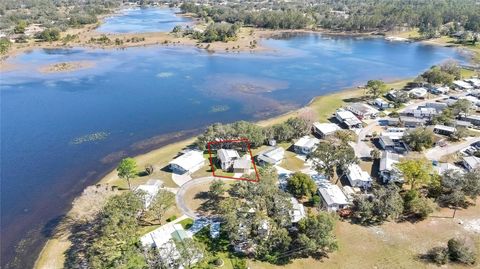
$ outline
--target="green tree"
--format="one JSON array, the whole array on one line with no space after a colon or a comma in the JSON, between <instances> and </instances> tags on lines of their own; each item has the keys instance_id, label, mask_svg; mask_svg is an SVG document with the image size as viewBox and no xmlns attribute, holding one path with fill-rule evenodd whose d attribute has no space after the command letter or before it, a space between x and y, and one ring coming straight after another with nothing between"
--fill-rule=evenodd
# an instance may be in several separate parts
<instances>
[{"instance_id":1,"label":"green tree","mask_svg":"<svg viewBox=\"0 0 480 269\"><path fill-rule=\"evenodd\" d=\"M334 176L336 170L340 170L343 174L350 165L358 162L358 159L355 155L354 151L352 147L345 143L339 143L335 144L330 141L326 141L319 144L316 150L312 153L310 157L314 160L315 168L318 172L323 174L330 178Z\"/></svg>"},{"instance_id":2,"label":"green tree","mask_svg":"<svg viewBox=\"0 0 480 269\"><path fill-rule=\"evenodd\" d=\"M210 184L209 189L209 195L213 200L217 201L222 197L226 190L225 185L225 184L222 180L218 179L216 179Z\"/></svg>"},{"instance_id":3,"label":"green tree","mask_svg":"<svg viewBox=\"0 0 480 269\"><path fill-rule=\"evenodd\" d=\"M410 184L410 189L414 190L424 185L429 185L432 180L433 168L431 162L425 159L404 159L397 164L397 166L402 173L406 182L406 183Z\"/></svg>"},{"instance_id":4,"label":"green tree","mask_svg":"<svg viewBox=\"0 0 480 269\"><path fill-rule=\"evenodd\" d=\"M422 151L425 149L431 148L433 146L434 142L434 135L433 131L430 130L425 128L419 127L406 133L403 138L410 148L416 151Z\"/></svg>"},{"instance_id":5,"label":"green tree","mask_svg":"<svg viewBox=\"0 0 480 269\"><path fill-rule=\"evenodd\" d=\"M453 238L448 241L448 249L449 257L451 261L457 262L465 264L474 264L476 261L476 252L473 244L467 244L466 240L464 239Z\"/></svg>"},{"instance_id":6,"label":"green tree","mask_svg":"<svg viewBox=\"0 0 480 269\"><path fill-rule=\"evenodd\" d=\"M137 216L143 207L143 203L140 197L135 193L129 191L124 193L111 197L105 206L98 219L98 226L96 227L93 242L87 248L87 255L90 268L140 268L145 265L145 261L137 245L139 243L138 224Z\"/></svg>"},{"instance_id":7,"label":"green tree","mask_svg":"<svg viewBox=\"0 0 480 269\"><path fill-rule=\"evenodd\" d=\"M338 245L333 234L333 230L335 226L335 219L329 214L325 212L320 212L316 215L310 215L298 222L298 237L295 242L296 246L299 248L303 248L302 253L307 255L322 254L331 252L337 249Z\"/></svg>"},{"instance_id":8,"label":"green tree","mask_svg":"<svg viewBox=\"0 0 480 269\"><path fill-rule=\"evenodd\" d=\"M11 43L9 39L5 38L0 38L0 54L6 54L11 47L12 44Z\"/></svg>"},{"instance_id":9,"label":"green tree","mask_svg":"<svg viewBox=\"0 0 480 269\"><path fill-rule=\"evenodd\" d=\"M306 197L310 199L316 192L317 191L317 187L315 183L310 177L309 175L299 172L295 172L287 181L287 188L295 197L300 198Z\"/></svg>"},{"instance_id":10,"label":"green tree","mask_svg":"<svg viewBox=\"0 0 480 269\"><path fill-rule=\"evenodd\" d=\"M449 259L448 254L448 249L447 249L444 247L435 247L431 249L430 249L427 254L428 259L429 259L439 265L443 265L448 263Z\"/></svg>"},{"instance_id":11,"label":"green tree","mask_svg":"<svg viewBox=\"0 0 480 269\"><path fill-rule=\"evenodd\" d=\"M19 21L18 21L14 29L14 33L17 34L24 34L27 26L27 22L25 20L21 20Z\"/></svg>"},{"instance_id":12,"label":"green tree","mask_svg":"<svg viewBox=\"0 0 480 269\"><path fill-rule=\"evenodd\" d=\"M52 42L53 41L58 41L60 38L60 32L58 29L54 28L48 28L50 29L45 29L45 30L35 35L36 38L42 41Z\"/></svg>"},{"instance_id":13,"label":"green tree","mask_svg":"<svg viewBox=\"0 0 480 269\"><path fill-rule=\"evenodd\" d=\"M380 186L373 188L372 195L368 197L363 195L355 197L352 208L353 212L352 218L361 224L379 224L390 219L394 220L398 218L404 210L403 205L403 200L399 193L399 189L395 184L391 183L384 187Z\"/></svg>"},{"instance_id":14,"label":"green tree","mask_svg":"<svg viewBox=\"0 0 480 269\"><path fill-rule=\"evenodd\" d=\"M467 198L468 197L474 200L480 195L480 172L478 169L464 174L463 175L457 171L451 170L447 171L441 176L440 185L440 194L438 198L440 205L445 206L451 206L455 208L462 207L467 207L469 204Z\"/></svg>"},{"instance_id":15,"label":"green tree","mask_svg":"<svg viewBox=\"0 0 480 269\"><path fill-rule=\"evenodd\" d=\"M422 220L428 217L432 213L434 212L435 206L434 202L432 200L421 195L418 190L410 190L405 193L404 199L404 212Z\"/></svg>"},{"instance_id":16,"label":"green tree","mask_svg":"<svg viewBox=\"0 0 480 269\"><path fill-rule=\"evenodd\" d=\"M134 178L137 174L137 165L136 161L132 158L126 158L121 161L116 170L117 170L118 174L119 177L126 180L128 184L129 189L131 189L131 184L130 179Z\"/></svg>"},{"instance_id":17,"label":"green tree","mask_svg":"<svg viewBox=\"0 0 480 269\"><path fill-rule=\"evenodd\" d=\"M158 191L158 192L153 199L150 204L147 212L147 216L153 220L158 222L161 223L161 220L164 216L167 211L174 205L175 205L175 196L172 192L162 189Z\"/></svg>"},{"instance_id":18,"label":"green tree","mask_svg":"<svg viewBox=\"0 0 480 269\"><path fill-rule=\"evenodd\" d=\"M423 73L421 76L424 80L432 84L436 84L447 85L452 83L455 78L455 76L446 72L441 69L441 67L435 66Z\"/></svg>"},{"instance_id":19,"label":"green tree","mask_svg":"<svg viewBox=\"0 0 480 269\"><path fill-rule=\"evenodd\" d=\"M188 269L193 268L195 264L201 262L205 256L205 250L202 244L191 238L187 238L180 241L175 241L176 248L178 252L178 258L177 263L184 268Z\"/></svg>"},{"instance_id":20,"label":"green tree","mask_svg":"<svg viewBox=\"0 0 480 269\"><path fill-rule=\"evenodd\" d=\"M375 98L377 98L383 94L384 94L387 89L387 87L385 83L383 81L379 80L369 80L366 85L367 91L368 94L371 95L372 99Z\"/></svg>"}]
</instances>

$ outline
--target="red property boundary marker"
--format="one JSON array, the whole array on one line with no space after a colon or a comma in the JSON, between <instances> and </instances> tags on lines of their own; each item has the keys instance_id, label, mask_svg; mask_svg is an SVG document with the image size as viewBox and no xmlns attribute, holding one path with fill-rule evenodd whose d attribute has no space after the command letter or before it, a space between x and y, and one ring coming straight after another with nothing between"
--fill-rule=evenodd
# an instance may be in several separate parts
<instances>
[{"instance_id":1,"label":"red property boundary marker","mask_svg":"<svg viewBox=\"0 0 480 269\"><path fill-rule=\"evenodd\" d=\"M259 182L260 178L255 164L253 156L251 152L250 143L248 139L244 138L240 139L226 140L212 141L207 143L207 147L209 154L209 159L210 165L212 172L213 177L240 180L248 181L253 182ZM231 176L226 176L216 175L215 172L215 167L213 161L212 154L211 145L217 144L221 144L224 143L245 143L247 147L248 153L250 154L250 158L253 165L256 177L256 180L248 178L243 178L241 177L239 178Z\"/></svg>"}]
</instances>

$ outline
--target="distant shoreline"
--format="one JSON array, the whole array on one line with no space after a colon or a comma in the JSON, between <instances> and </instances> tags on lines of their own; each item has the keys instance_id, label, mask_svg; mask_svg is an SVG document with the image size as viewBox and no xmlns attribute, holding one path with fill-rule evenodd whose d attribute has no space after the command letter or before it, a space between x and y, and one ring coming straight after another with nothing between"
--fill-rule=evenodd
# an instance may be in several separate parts
<instances>
[{"instance_id":1,"label":"distant shoreline","mask_svg":"<svg viewBox=\"0 0 480 269\"><path fill-rule=\"evenodd\" d=\"M133 47L142 47L158 45L165 46L190 46L205 50L210 53L220 53L259 52L274 51L273 48L267 47L263 44L262 40L290 33L308 33L335 36L366 37L391 39L391 42L418 42L424 44L448 47L455 47L467 51L471 54L471 61L476 61L475 57L480 57L475 55L480 53L474 49L460 45L447 44L438 39L417 41L407 38L399 37L393 33L384 33L372 32L360 33L356 32L334 31L323 29L278 29L278 30L247 27L242 27L236 40L227 42L223 42L201 43L197 40L186 37L178 36L174 33L166 32L122 33L107 33L97 32L96 29L103 23L105 19L119 14L123 10L127 10L133 8L130 6L122 6L108 14L102 15L97 23L84 26L80 28L72 28L62 33L62 36L70 35L78 37L70 42L57 41L53 42L36 42L31 40L27 43L13 44L11 49L4 55L0 58L0 72L12 71L18 67L8 62L8 59L35 49L66 49L74 47L109 49L121 49ZM111 43L96 43L91 39L97 39L103 36L109 37ZM177 13L178 16L194 19L194 25L199 25L199 21L190 14ZM395 38L401 38L403 41L396 40ZM121 44L116 44L117 38Z\"/></svg>"}]
</instances>

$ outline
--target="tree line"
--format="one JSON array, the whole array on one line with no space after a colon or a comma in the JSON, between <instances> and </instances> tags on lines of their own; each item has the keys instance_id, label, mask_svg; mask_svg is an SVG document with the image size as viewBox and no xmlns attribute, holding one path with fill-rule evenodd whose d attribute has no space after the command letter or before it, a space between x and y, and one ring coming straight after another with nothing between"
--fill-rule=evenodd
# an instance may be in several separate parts
<instances>
[{"instance_id":1,"label":"tree line","mask_svg":"<svg viewBox=\"0 0 480 269\"><path fill-rule=\"evenodd\" d=\"M227 22L231 23L240 22L245 25L273 29L286 29L319 28L341 31L369 32L374 31L389 31L404 28L418 28L424 36L429 37L437 35L440 31L447 32L453 32L461 30L480 32L480 8L475 0L458 1L454 0L430 1L415 0L411 1L395 0L345 0L341 1L329 0L319 1L272 1L266 2L230 1L226 4L204 4L200 1L186 1L182 3L181 8L183 12L194 13L200 18L217 22Z\"/></svg>"}]
</instances>

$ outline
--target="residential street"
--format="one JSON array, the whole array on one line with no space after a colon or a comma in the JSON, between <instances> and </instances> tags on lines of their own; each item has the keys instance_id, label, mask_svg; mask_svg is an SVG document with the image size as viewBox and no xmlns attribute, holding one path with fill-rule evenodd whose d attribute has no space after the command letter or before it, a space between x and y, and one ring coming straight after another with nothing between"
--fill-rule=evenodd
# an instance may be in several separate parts
<instances>
[{"instance_id":1,"label":"residential street","mask_svg":"<svg viewBox=\"0 0 480 269\"><path fill-rule=\"evenodd\" d=\"M357 142L355 143L351 142L349 146L352 146L357 157L362 158L368 158L370 157L370 153L372 150L372 148L368 146L368 144L361 140L365 139L366 135L372 132L372 128L373 130L377 125L378 127L378 122L384 118L378 118L380 119L376 119L370 123L365 127L361 129L357 135Z\"/></svg>"},{"instance_id":2,"label":"residential street","mask_svg":"<svg viewBox=\"0 0 480 269\"><path fill-rule=\"evenodd\" d=\"M451 145L444 147L435 147L430 149L425 152L425 156L430 160L439 160L444 156L455 153L456 152L468 146L473 143L480 141L480 137L469 137L464 141L460 143Z\"/></svg>"}]
</instances>

